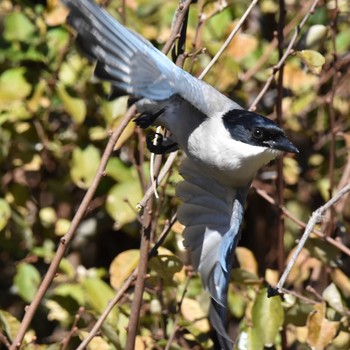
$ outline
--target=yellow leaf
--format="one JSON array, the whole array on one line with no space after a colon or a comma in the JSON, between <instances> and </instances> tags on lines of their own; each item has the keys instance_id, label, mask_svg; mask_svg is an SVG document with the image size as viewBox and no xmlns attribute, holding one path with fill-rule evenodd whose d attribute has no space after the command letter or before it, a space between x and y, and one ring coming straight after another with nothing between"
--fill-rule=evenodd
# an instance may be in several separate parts
<instances>
[{"instance_id":1,"label":"yellow leaf","mask_svg":"<svg viewBox=\"0 0 350 350\"><path fill-rule=\"evenodd\" d=\"M283 160L283 172L284 178L287 184L289 185L293 185L297 183L299 179L299 167L298 163L294 158L288 157L284 157Z\"/></svg>"},{"instance_id":2,"label":"yellow leaf","mask_svg":"<svg viewBox=\"0 0 350 350\"><path fill-rule=\"evenodd\" d=\"M110 283L113 288L117 290L122 286L126 279L130 276L133 271L137 266L139 261L139 254L140 256L139 250L127 250L117 255L112 262L109 269L110 277Z\"/></svg>"},{"instance_id":3,"label":"yellow leaf","mask_svg":"<svg viewBox=\"0 0 350 350\"><path fill-rule=\"evenodd\" d=\"M86 348L89 350L99 349L100 350L109 350L113 348L100 336L95 336L89 343L88 347ZM79 337L82 341L83 340L87 337L89 333L84 331L80 331L79 333Z\"/></svg>"},{"instance_id":4,"label":"yellow leaf","mask_svg":"<svg viewBox=\"0 0 350 350\"><path fill-rule=\"evenodd\" d=\"M84 100L83 100L79 98L70 96L63 85L62 84L58 84L57 89L58 96L59 96L63 103L67 112L73 119L77 124L81 124L84 122L86 115L86 106Z\"/></svg>"},{"instance_id":5,"label":"yellow leaf","mask_svg":"<svg viewBox=\"0 0 350 350\"><path fill-rule=\"evenodd\" d=\"M312 50L301 50L303 51L298 51L296 52L296 56L300 58L308 67L312 72L316 73L320 73L321 69L325 62L325 59L323 55L316 51Z\"/></svg>"},{"instance_id":6,"label":"yellow leaf","mask_svg":"<svg viewBox=\"0 0 350 350\"><path fill-rule=\"evenodd\" d=\"M238 261L241 268L242 269L257 275L258 273L258 265L256 260L252 252L248 249L244 247L237 247L236 252L236 256Z\"/></svg>"},{"instance_id":7,"label":"yellow leaf","mask_svg":"<svg viewBox=\"0 0 350 350\"><path fill-rule=\"evenodd\" d=\"M198 301L188 298L184 297L181 307L181 311L183 316L187 321L195 323L194 324L194 326L202 332L208 332L210 328L209 323L207 317L207 315L201 307Z\"/></svg>"},{"instance_id":8,"label":"yellow leaf","mask_svg":"<svg viewBox=\"0 0 350 350\"><path fill-rule=\"evenodd\" d=\"M330 321L325 317L326 307L325 303L319 303L314 306L314 311L310 313L307 321L308 333L307 342L313 350L322 350L333 340L337 333L339 325L339 322Z\"/></svg>"}]
</instances>

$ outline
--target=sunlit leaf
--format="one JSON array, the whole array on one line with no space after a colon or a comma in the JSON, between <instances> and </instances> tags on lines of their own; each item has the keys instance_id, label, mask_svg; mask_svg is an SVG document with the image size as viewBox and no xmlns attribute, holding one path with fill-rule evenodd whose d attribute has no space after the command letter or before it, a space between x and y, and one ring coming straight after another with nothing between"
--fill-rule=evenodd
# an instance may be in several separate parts
<instances>
[{"instance_id":1,"label":"sunlit leaf","mask_svg":"<svg viewBox=\"0 0 350 350\"><path fill-rule=\"evenodd\" d=\"M140 251L138 250L127 250L117 255L113 260L109 268L110 280L111 285L114 289L118 290L129 276L130 276L133 271L137 266L139 261Z\"/></svg>"},{"instance_id":2,"label":"sunlit leaf","mask_svg":"<svg viewBox=\"0 0 350 350\"><path fill-rule=\"evenodd\" d=\"M267 289L265 288L260 290L258 295L253 306L252 312L252 316L254 328L258 330L261 335L263 342L264 346L271 346L275 343L277 334L278 334L284 320L284 311L282 305L281 299L279 296L273 297L268 298L267 293Z\"/></svg>"},{"instance_id":3,"label":"sunlit leaf","mask_svg":"<svg viewBox=\"0 0 350 350\"><path fill-rule=\"evenodd\" d=\"M283 160L283 177L287 184L292 185L293 185L297 183L299 179L299 175L300 171L298 162L294 158L288 157L284 157Z\"/></svg>"},{"instance_id":4,"label":"sunlit leaf","mask_svg":"<svg viewBox=\"0 0 350 350\"><path fill-rule=\"evenodd\" d=\"M96 173L100 160L100 155L99 150L92 145L88 145L85 149L75 148L73 152L72 157L70 172L71 177L73 182L79 187L85 189L89 188Z\"/></svg>"},{"instance_id":5,"label":"sunlit leaf","mask_svg":"<svg viewBox=\"0 0 350 350\"><path fill-rule=\"evenodd\" d=\"M313 49L317 50L320 48L320 44L322 44L325 40L327 35L328 29L325 25L321 24L315 24L310 27L303 35L298 45L299 50L300 49Z\"/></svg>"},{"instance_id":6,"label":"sunlit leaf","mask_svg":"<svg viewBox=\"0 0 350 350\"><path fill-rule=\"evenodd\" d=\"M236 251L235 252L237 259L241 268L242 269L252 273L253 274L257 275L258 273L258 265L256 260L251 250L248 249L244 247L237 247Z\"/></svg>"},{"instance_id":7,"label":"sunlit leaf","mask_svg":"<svg viewBox=\"0 0 350 350\"><path fill-rule=\"evenodd\" d=\"M343 304L341 295L334 283L332 283L326 288L325 288L322 294L323 299L333 308L337 311L341 313L344 312L344 306Z\"/></svg>"},{"instance_id":8,"label":"sunlit leaf","mask_svg":"<svg viewBox=\"0 0 350 350\"><path fill-rule=\"evenodd\" d=\"M92 340L89 343L87 347L88 350L97 350L95 349L104 350L111 350L112 348L110 344L100 336L94 336ZM81 331L79 331L79 337L82 341L83 340L89 335L89 332Z\"/></svg>"},{"instance_id":9,"label":"sunlit leaf","mask_svg":"<svg viewBox=\"0 0 350 350\"><path fill-rule=\"evenodd\" d=\"M182 302L181 308L181 312L184 317L187 321L193 322L194 326L200 330L202 332L208 332L210 328L209 321L208 323L207 315L201 307L201 306L198 301L185 297Z\"/></svg>"},{"instance_id":10,"label":"sunlit leaf","mask_svg":"<svg viewBox=\"0 0 350 350\"><path fill-rule=\"evenodd\" d=\"M20 12L13 12L5 17L4 22L4 29L3 36L6 40L11 41L25 41L30 38L33 34L35 30L35 26L28 18L24 13Z\"/></svg>"},{"instance_id":11,"label":"sunlit leaf","mask_svg":"<svg viewBox=\"0 0 350 350\"><path fill-rule=\"evenodd\" d=\"M57 218L54 208L50 207L46 207L39 210L39 217L41 222L44 227L49 227L51 226L56 222Z\"/></svg>"},{"instance_id":12,"label":"sunlit leaf","mask_svg":"<svg viewBox=\"0 0 350 350\"><path fill-rule=\"evenodd\" d=\"M66 22L66 18L68 13L68 9L61 4L59 2L59 4L53 8L45 15L45 19L46 23L50 26L56 26L62 24Z\"/></svg>"},{"instance_id":13,"label":"sunlit leaf","mask_svg":"<svg viewBox=\"0 0 350 350\"><path fill-rule=\"evenodd\" d=\"M132 176L132 168L129 167L124 164L119 158L113 157L109 159L106 169L106 173L110 176L115 180L119 182L124 182L129 180Z\"/></svg>"},{"instance_id":14,"label":"sunlit leaf","mask_svg":"<svg viewBox=\"0 0 350 350\"><path fill-rule=\"evenodd\" d=\"M24 75L26 72L25 68L12 68L14 69L9 69L2 73L0 77L0 106L8 104L17 100L21 100L28 96L31 90L31 85L25 80Z\"/></svg>"},{"instance_id":15,"label":"sunlit leaf","mask_svg":"<svg viewBox=\"0 0 350 350\"><path fill-rule=\"evenodd\" d=\"M127 106L129 97L127 96L123 96L116 99L110 101L104 100L101 105L102 111L103 116L106 122L110 125L112 125L113 121L117 119L118 117L122 117L126 112L127 110Z\"/></svg>"},{"instance_id":16,"label":"sunlit leaf","mask_svg":"<svg viewBox=\"0 0 350 350\"><path fill-rule=\"evenodd\" d=\"M62 236L66 234L68 230L71 225L71 221L67 219L63 218L60 218L56 221L55 226L55 234L58 236Z\"/></svg>"},{"instance_id":17,"label":"sunlit leaf","mask_svg":"<svg viewBox=\"0 0 350 350\"><path fill-rule=\"evenodd\" d=\"M85 119L86 115L86 106L85 101L79 98L70 96L63 85L59 84L57 87L57 92L62 101L64 105L66 110L76 123L79 124L83 123Z\"/></svg>"},{"instance_id":18,"label":"sunlit leaf","mask_svg":"<svg viewBox=\"0 0 350 350\"><path fill-rule=\"evenodd\" d=\"M114 150L116 150L120 149L123 145L133 134L135 130L136 124L134 123L128 123L126 127L123 131L123 133L122 133L114 147Z\"/></svg>"},{"instance_id":19,"label":"sunlit leaf","mask_svg":"<svg viewBox=\"0 0 350 350\"><path fill-rule=\"evenodd\" d=\"M13 341L18 332L20 326L20 322L12 315L8 312L4 310L0 310L0 328L6 335L9 339L11 341Z\"/></svg>"},{"instance_id":20,"label":"sunlit leaf","mask_svg":"<svg viewBox=\"0 0 350 350\"><path fill-rule=\"evenodd\" d=\"M136 206L142 197L142 193L139 184L137 180L118 184L113 186L108 193L106 204L106 208L109 215L115 220L115 224L117 227L121 227L127 223L129 223L135 220L138 214L136 210Z\"/></svg>"},{"instance_id":21,"label":"sunlit leaf","mask_svg":"<svg viewBox=\"0 0 350 350\"><path fill-rule=\"evenodd\" d=\"M296 56L300 58L310 69L311 70L317 73L320 73L321 69L325 62L325 59L323 55L316 51L312 50L301 50L303 51L298 51L296 52Z\"/></svg>"},{"instance_id":22,"label":"sunlit leaf","mask_svg":"<svg viewBox=\"0 0 350 350\"><path fill-rule=\"evenodd\" d=\"M158 255L156 256L151 258L148 263L150 268L151 269L156 272L159 277L163 279L167 282L171 282L175 273L180 272L183 266L183 265L182 261L177 257L174 255Z\"/></svg>"},{"instance_id":23,"label":"sunlit leaf","mask_svg":"<svg viewBox=\"0 0 350 350\"><path fill-rule=\"evenodd\" d=\"M20 297L27 302L31 302L34 296L41 281L41 277L37 269L33 265L25 263L20 263L17 267L17 271L14 280L14 285L16 286L17 292Z\"/></svg>"},{"instance_id":24,"label":"sunlit leaf","mask_svg":"<svg viewBox=\"0 0 350 350\"><path fill-rule=\"evenodd\" d=\"M59 321L66 326L68 326L70 322L70 315L68 311L64 308L57 302L53 300L48 300L45 302L45 306L48 310L47 317L48 320L53 321Z\"/></svg>"},{"instance_id":25,"label":"sunlit leaf","mask_svg":"<svg viewBox=\"0 0 350 350\"><path fill-rule=\"evenodd\" d=\"M55 288L53 293L57 296L66 297L70 297L76 301L79 305L83 305L85 304L85 300L84 291L82 287L82 285L73 283L64 283L66 284L61 284L56 287Z\"/></svg>"},{"instance_id":26,"label":"sunlit leaf","mask_svg":"<svg viewBox=\"0 0 350 350\"><path fill-rule=\"evenodd\" d=\"M330 321L326 319L325 314L326 310L326 306L323 302L314 306L314 310L309 316L307 323L308 331L308 335L307 342L313 350L323 350L332 340L336 336L339 326L339 322Z\"/></svg>"},{"instance_id":27,"label":"sunlit leaf","mask_svg":"<svg viewBox=\"0 0 350 350\"><path fill-rule=\"evenodd\" d=\"M255 327L245 327L240 333L238 338L235 344L234 350L262 350L264 349L264 345L261 337L258 331Z\"/></svg>"}]
</instances>

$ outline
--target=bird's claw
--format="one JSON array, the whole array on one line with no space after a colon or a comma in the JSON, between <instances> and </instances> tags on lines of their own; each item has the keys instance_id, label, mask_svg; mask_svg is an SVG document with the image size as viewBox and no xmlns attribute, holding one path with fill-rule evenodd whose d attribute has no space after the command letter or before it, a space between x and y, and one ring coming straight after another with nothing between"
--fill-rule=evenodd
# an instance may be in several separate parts
<instances>
[{"instance_id":1,"label":"bird's claw","mask_svg":"<svg viewBox=\"0 0 350 350\"><path fill-rule=\"evenodd\" d=\"M173 143L167 144L164 142L164 138L162 134L158 133L154 133L156 134L151 134L147 136L146 140L147 146L150 152L157 154L163 154L167 153L172 152L178 149L178 147L177 143Z\"/></svg>"},{"instance_id":2,"label":"bird's claw","mask_svg":"<svg viewBox=\"0 0 350 350\"><path fill-rule=\"evenodd\" d=\"M134 119L135 124L143 129L144 129L152 125L153 125L156 120L164 111L164 109L162 109L157 112L153 114L149 112L143 112L141 115Z\"/></svg>"}]
</instances>

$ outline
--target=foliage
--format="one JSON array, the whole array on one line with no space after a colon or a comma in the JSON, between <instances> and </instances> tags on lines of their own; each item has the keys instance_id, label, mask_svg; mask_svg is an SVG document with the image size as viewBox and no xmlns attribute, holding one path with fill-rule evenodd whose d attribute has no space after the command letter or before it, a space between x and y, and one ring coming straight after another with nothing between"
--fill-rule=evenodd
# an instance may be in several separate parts
<instances>
[{"instance_id":1,"label":"foliage","mask_svg":"<svg viewBox=\"0 0 350 350\"><path fill-rule=\"evenodd\" d=\"M65 23L67 12L56 0L44 2L3 0L0 4L0 161L1 173L0 212L0 339L5 345L14 339L23 316L25 305L32 300L62 237L66 232L83 197L93 180L111 131L118 126L127 110L126 96L108 101L109 85L90 78L94 67L75 49L73 32ZM350 207L348 197L339 202L318 229L335 240L333 245L315 235L309 240L288 279L288 288L294 293L267 299L267 284L276 285L284 253L279 249L277 229L280 212L254 191L250 192L244 227L229 292L229 333L237 339L235 348L257 350L272 346L276 348L345 350L350 348L349 315L350 285L350 259L345 253L349 245ZM350 179L350 109L349 68L350 46L349 4L345 1L327 1L320 4L302 29L297 45L286 61L283 74L283 122L287 133L301 151L296 157L285 157L283 162L285 185L283 193L286 211L284 245L288 259L303 228L294 219L306 222L310 214ZM24 339L24 348L56 349L63 345L72 350L87 336L91 327L134 270L139 260L140 214L135 208L145 192L148 183L150 155L146 148L144 135L131 122L117 143L104 175L54 280L44 298ZM196 274L192 276L187 265L188 257L182 246L181 225L176 221L156 256L150 258L136 345L137 349L163 349L171 338L170 349L209 348L213 346L207 315L209 300ZM279 9L277 1L263 0L208 74L205 80L243 105L248 107L261 90L279 59L275 33ZM248 4L235 1L231 4L218 0L192 4L189 16L186 49L189 54L184 68L198 76L218 50ZM160 48L168 38L177 1L125 0L127 24ZM89 344L90 349L125 349L130 306L134 291L133 287L128 289L106 320L99 335ZM162 186L153 211L153 245L176 210L175 184L181 180L174 166ZM297 1L287 1L286 6L285 48L309 7ZM258 175L252 185L276 199L276 165L270 165ZM277 80L273 84L257 105L259 112L274 118L276 114ZM116 17L122 2L109 1L109 9Z\"/></svg>"}]
</instances>

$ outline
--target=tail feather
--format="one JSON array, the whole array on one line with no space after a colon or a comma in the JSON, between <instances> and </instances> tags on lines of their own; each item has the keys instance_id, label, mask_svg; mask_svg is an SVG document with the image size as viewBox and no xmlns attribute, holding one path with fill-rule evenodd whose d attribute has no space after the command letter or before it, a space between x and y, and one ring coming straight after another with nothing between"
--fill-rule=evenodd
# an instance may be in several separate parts
<instances>
[{"instance_id":1,"label":"tail feather","mask_svg":"<svg viewBox=\"0 0 350 350\"><path fill-rule=\"evenodd\" d=\"M177 193L184 202L178 210L178 218L186 227L184 231L184 244L191 252L192 263L201 276L203 286L208 290L212 299L209 315L212 324L217 333L221 348L225 350L232 349L233 343L225 330L227 306L227 295L234 252L240 237L240 228L243 217L243 210L248 187L240 189L232 189L221 185L211 178L204 175L194 162L186 158L180 168L180 172L186 181L178 185Z\"/></svg>"}]
</instances>

